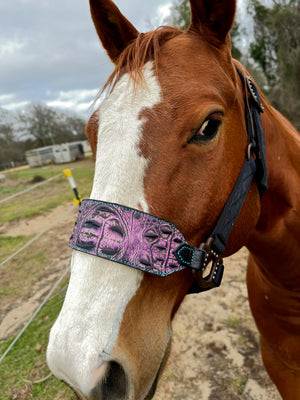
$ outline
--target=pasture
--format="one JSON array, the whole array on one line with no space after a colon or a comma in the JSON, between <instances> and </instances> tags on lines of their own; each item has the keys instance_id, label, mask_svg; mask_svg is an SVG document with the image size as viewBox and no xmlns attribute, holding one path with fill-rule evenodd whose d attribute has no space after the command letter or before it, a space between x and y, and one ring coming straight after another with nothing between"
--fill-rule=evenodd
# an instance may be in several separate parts
<instances>
[{"instance_id":1,"label":"pasture","mask_svg":"<svg viewBox=\"0 0 300 400\"><path fill-rule=\"evenodd\" d=\"M187 296L174 321L174 333L171 354L154 399L163 400L280 400L279 396L263 368L259 352L258 335L249 309L245 282L247 251L243 249L225 262L225 275L221 287L206 293ZM72 205L73 193L66 179L62 176L0 206L0 263L38 233L62 216L53 227L17 256L0 268L0 357L69 264L71 252L67 245L77 213L77 207ZM11 400L41 399L46 400L70 400L75 398L71 391L51 375L46 363L45 354L49 331L61 308L67 285L68 277L59 286L45 306L29 326L0 365L0 400ZM93 174L93 159L86 160L66 166L52 166L9 173L6 182L0 186L0 200L30 186L35 176L41 176L46 179L56 176L63 168L73 168L73 174L82 197L89 197Z\"/></svg>"}]
</instances>

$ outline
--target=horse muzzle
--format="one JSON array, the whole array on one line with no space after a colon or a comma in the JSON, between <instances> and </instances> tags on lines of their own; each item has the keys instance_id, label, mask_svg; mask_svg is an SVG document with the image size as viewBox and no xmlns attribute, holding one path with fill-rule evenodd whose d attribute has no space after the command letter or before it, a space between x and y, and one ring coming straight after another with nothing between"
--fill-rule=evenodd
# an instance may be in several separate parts
<instances>
[{"instance_id":1,"label":"horse muzzle","mask_svg":"<svg viewBox=\"0 0 300 400\"><path fill-rule=\"evenodd\" d=\"M132 389L134 385L130 383L130 379L121 364L115 361L106 362L101 365L102 375L97 385L92 389L88 395L84 395L81 390L71 386L65 381L63 381L74 393L79 400L138 400L136 399L145 400L151 400L155 394L156 388L160 374L164 367L167 355L162 362L159 370L146 397L143 395L137 397Z\"/></svg>"},{"instance_id":2,"label":"horse muzzle","mask_svg":"<svg viewBox=\"0 0 300 400\"><path fill-rule=\"evenodd\" d=\"M129 387L128 378L122 365L114 361L110 361L105 364L105 372L99 383L92 390L89 397L90 400L127 400L129 397Z\"/></svg>"},{"instance_id":3,"label":"horse muzzle","mask_svg":"<svg viewBox=\"0 0 300 400\"><path fill-rule=\"evenodd\" d=\"M132 398L132 396L130 396L129 389L128 379L124 369L121 364L115 361L111 361L105 362L99 367L99 382L89 392L85 394L75 385L70 384L66 379L62 379L62 382L71 389L79 400L128 400Z\"/></svg>"}]
</instances>

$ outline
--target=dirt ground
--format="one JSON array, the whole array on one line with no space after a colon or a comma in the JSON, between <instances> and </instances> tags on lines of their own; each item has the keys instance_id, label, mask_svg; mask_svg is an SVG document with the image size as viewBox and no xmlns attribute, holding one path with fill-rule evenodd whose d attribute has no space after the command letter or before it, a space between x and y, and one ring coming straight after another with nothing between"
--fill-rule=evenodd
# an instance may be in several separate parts
<instances>
[{"instance_id":1,"label":"dirt ground","mask_svg":"<svg viewBox=\"0 0 300 400\"><path fill-rule=\"evenodd\" d=\"M206 293L187 296L173 322L174 333L171 354L154 399L160 400L281 400L280 396L263 368L259 350L259 337L249 309L245 284L246 264L248 254L246 248L225 261L225 273L221 287ZM36 284L32 295L13 306L1 301L0 308L0 340L7 338L17 331L33 312L69 263L71 251L66 245L78 210L75 208L61 220L59 224L47 232L43 237L51 246L51 262L44 269L44 276ZM60 207L47 215L29 220L24 224L1 226L1 234L6 235L33 234L40 232L42 226L48 226L59 216L68 211L70 205Z\"/></svg>"},{"instance_id":2,"label":"dirt ground","mask_svg":"<svg viewBox=\"0 0 300 400\"><path fill-rule=\"evenodd\" d=\"M249 309L245 282L246 266L248 254L247 249L242 249L235 255L225 260L225 274L220 288L196 295L188 295L181 306L173 324L174 335L172 352L154 400L280 400L281 398L267 374L263 366L259 349L259 336Z\"/></svg>"}]
</instances>

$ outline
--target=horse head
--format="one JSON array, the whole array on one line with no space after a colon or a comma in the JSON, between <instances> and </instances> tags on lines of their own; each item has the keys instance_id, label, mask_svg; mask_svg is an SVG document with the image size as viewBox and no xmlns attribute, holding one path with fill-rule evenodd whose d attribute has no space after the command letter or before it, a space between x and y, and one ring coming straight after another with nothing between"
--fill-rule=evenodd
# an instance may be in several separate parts
<instances>
[{"instance_id":1,"label":"horse head","mask_svg":"<svg viewBox=\"0 0 300 400\"><path fill-rule=\"evenodd\" d=\"M95 154L95 172L91 199L118 204L145 212L167 221L172 221L192 246L198 246L208 238L233 188L243 164L247 145L247 134L245 121L244 88L231 57L230 31L235 15L235 1L191 0L192 20L190 28L184 32L172 27L163 27L145 34L139 33L110 0L90 0L91 12L97 33L115 68L105 87L105 98L87 125L86 132ZM168 355L171 337L171 321L193 282L193 274L188 268L165 277L150 274L101 258L74 250L72 258L70 282L61 312L51 331L47 355L48 363L55 375L66 383L80 396L87 399L132 400L152 399L157 381ZM259 194L255 183L253 183L229 239L226 255L236 252L245 242L259 215ZM96 224L103 225L110 219L109 229L115 232L106 246L111 249L119 246L120 227L111 207L103 207Z\"/></svg>"}]
</instances>

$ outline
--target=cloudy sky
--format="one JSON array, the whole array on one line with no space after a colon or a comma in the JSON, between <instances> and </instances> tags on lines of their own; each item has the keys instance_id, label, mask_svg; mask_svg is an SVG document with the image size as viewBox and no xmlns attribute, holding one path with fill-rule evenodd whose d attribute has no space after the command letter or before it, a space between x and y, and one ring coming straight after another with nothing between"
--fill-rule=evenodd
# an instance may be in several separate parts
<instances>
[{"instance_id":1,"label":"cloudy sky","mask_svg":"<svg viewBox=\"0 0 300 400\"><path fill-rule=\"evenodd\" d=\"M88 109L95 96L106 80L112 69L112 65L101 46L93 26L90 16L88 0L0 0L0 106L9 110L20 110L30 102L43 102L50 106L79 112L88 115ZM167 16L171 0L116 0L115 3L139 31L146 31L160 25L163 19Z\"/></svg>"}]
</instances>

